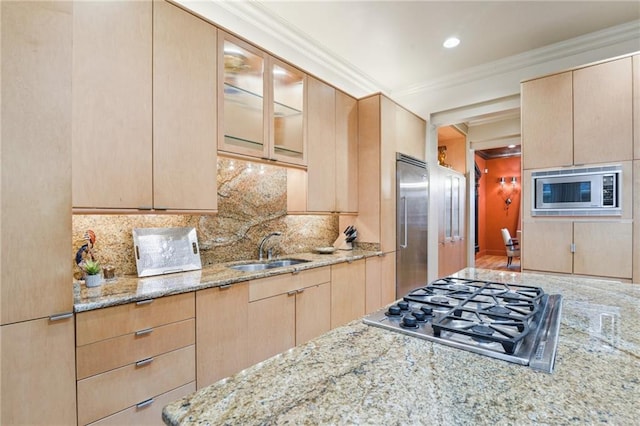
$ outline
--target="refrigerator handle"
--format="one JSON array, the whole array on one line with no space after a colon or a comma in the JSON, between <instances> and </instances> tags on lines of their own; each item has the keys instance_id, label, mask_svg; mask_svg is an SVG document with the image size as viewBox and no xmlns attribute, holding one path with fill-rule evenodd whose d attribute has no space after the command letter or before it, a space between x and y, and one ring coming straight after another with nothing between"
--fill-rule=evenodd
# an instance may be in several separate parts
<instances>
[{"instance_id":1,"label":"refrigerator handle","mask_svg":"<svg viewBox=\"0 0 640 426\"><path fill-rule=\"evenodd\" d=\"M404 212L403 225L404 235L403 244L399 244L401 248L407 248L408 244L407 238L408 230L408 223L407 202L407 198L405 197L401 197L401 199L403 206Z\"/></svg>"}]
</instances>

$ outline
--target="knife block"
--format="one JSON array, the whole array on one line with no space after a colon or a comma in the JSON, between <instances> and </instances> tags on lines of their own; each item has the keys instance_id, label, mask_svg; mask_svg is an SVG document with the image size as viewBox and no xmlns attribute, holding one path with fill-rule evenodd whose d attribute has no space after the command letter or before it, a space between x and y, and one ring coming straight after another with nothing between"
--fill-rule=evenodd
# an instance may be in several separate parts
<instances>
[{"instance_id":1,"label":"knife block","mask_svg":"<svg viewBox=\"0 0 640 426\"><path fill-rule=\"evenodd\" d=\"M341 234L335 241L333 245L336 249L341 250L353 250L353 246L352 242L347 242L346 239L346 235Z\"/></svg>"}]
</instances>

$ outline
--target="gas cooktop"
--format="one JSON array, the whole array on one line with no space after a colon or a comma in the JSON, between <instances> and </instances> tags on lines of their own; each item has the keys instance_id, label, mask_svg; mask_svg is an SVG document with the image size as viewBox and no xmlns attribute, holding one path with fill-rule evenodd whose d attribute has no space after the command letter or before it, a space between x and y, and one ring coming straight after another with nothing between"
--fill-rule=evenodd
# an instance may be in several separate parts
<instances>
[{"instance_id":1,"label":"gas cooktop","mask_svg":"<svg viewBox=\"0 0 640 426\"><path fill-rule=\"evenodd\" d=\"M562 297L558 295L548 295L539 287L533 287L516 284L502 283L464 278L447 277L436 280L424 287L416 288L400 300L388 307L365 317L364 323L375 326L511 362L549 373L553 371L559 333Z\"/></svg>"}]
</instances>

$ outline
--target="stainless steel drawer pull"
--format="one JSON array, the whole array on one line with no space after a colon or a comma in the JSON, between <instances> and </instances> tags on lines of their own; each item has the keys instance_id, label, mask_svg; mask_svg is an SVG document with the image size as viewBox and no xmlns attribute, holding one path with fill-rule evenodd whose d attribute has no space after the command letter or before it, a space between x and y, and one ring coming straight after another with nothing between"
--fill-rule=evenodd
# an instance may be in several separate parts
<instances>
[{"instance_id":1,"label":"stainless steel drawer pull","mask_svg":"<svg viewBox=\"0 0 640 426\"><path fill-rule=\"evenodd\" d=\"M296 294L297 292L298 291L295 290L287 292L288 297L289 296L292 296Z\"/></svg>"},{"instance_id":2,"label":"stainless steel drawer pull","mask_svg":"<svg viewBox=\"0 0 640 426\"><path fill-rule=\"evenodd\" d=\"M148 299L144 300L138 301L137 300L136 305L144 305L152 303L155 300L153 299Z\"/></svg>"},{"instance_id":3,"label":"stainless steel drawer pull","mask_svg":"<svg viewBox=\"0 0 640 426\"><path fill-rule=\"evenodd\" d=\"M150 364L154 359L153 357L151 357L138 361L135 363L136 367L140 367L145 366Z\"/></svg>"},{"instance_id":4,"label":"stainless steel drawer pull","mask_svg":"<svg viewBox=\"0 0 640 426\"><path fill-rule=\"evenodd\" d=\"M300 289L295 292L299 293L297 294L302 293L306 290L304 289Z\"/></svg>"},{"instance_id":5,"label":"stainless steel drawer pull","mask_svg":"<svg viewBox=\"0 0 640 426\"><path fill-rule=\"evenodd\" d=\"M141 336L150 334L153 332L153 328L146 328L148 329L143 329L135 332L136 337L137 336Z\"/></svg>"},{"instance_id":6,"label":"stainless steel drawer pull","mask_svg":"<svg viewBox=\"0 0 640 426\"><path fill-rule=\"evenodd\" d=\"M230 288L233 285L231 284L224 284L226 285L222 285L218 287L218 288L222 290Z\"/></svg>"},{"instance_id":7,"label":"stainless steel drawer pull","mask_svg":"<svg viewBox=\"0 0 640 426\"><path fill-rule=\"evenodd\" d=\"M137 404L136 403L136 408L139 409L146 407L150 405L154 402L154 398L150 398L146 400Z\"/></svg>"},{"instance_id":8,"label":"stainless steel drawer pull","mask_svg":"<svg viewBox=\"0 0 640 426\"><path fill-rule=\"evenodd\" d=\"M52 315L49 318L50 321L56 321L66 319L73 317L74 313L72 312L66 312L68 313L64 313Z\"/></svg>"}]
</instances>

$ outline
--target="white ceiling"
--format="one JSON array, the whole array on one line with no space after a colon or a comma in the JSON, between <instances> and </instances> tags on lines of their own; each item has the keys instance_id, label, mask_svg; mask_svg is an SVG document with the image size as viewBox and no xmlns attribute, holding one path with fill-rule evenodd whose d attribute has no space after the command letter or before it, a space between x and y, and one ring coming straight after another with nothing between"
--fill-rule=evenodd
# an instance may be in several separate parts
<instances>
[{"instance_id":1,"label":"white ceiling","mask_svg":"<svg viewBox=\"0 0 640 426\"><path fill-rule=\"evenodd\" d=\"M432 112L451 110L461 106L479 104L489 99L510 98L506 105L511 115L519 105L519 82L524 79L640 50L640 1L394 1L365 0L341 1L173 0L201 15L357 97L380 91L427 120ZM463 40L457 48L449 50L442 47L443 40L453 34Z\"/></svg>"},{"instance_id":2,"label":"white ceiling","mask_svg":"<svg viewBox=\"0 0 640 426\"><path fill-rule=\"evenodd\" d=\"M396 93L443 78L452 73L501 59L640 18L640 1L615 2L609 1L404 1L263 1L262 6L281 18L283 22L293 27L377 82L383 92ZM462 43L455 49L446 49L441 45L447 37L456 35Z\"/></svg>"}]
</instances>

